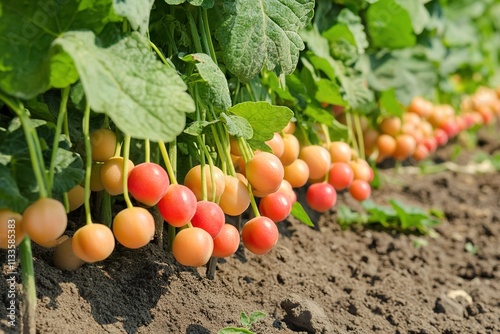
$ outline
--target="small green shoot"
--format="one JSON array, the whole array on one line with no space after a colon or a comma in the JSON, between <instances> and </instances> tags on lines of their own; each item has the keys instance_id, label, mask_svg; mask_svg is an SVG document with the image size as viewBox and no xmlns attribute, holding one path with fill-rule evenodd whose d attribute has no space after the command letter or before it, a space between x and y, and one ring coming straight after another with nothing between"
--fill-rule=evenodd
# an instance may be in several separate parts
<instances>
[{"instance_id":1,"label":"small green shoot","mask_svg":"<svg viewBox=\"0 0 500 334\"><path fill-rule=\"evenodd\" d=\"M424 247L428 245L428 241L426 239L420 238L416 238L412 240L412 244L414 248L418 249Z\"/></svg>"},{"instance_id":2,"label":"small green shoot","mask_svg":"<svg viewBox=\"0 0 500 334\"><path fill-rule=\"evenodd\" d=\"M375 225L380 225L386 229L391 229L403 232L416 233L426 235L435 236L436 234L433 228L441 223L442 216L442 212L433 208L427 212L417 207L413 207L396 200L389 200L390 206L377 205L372 200L368 200L361 203L365 212L357 212L353 211L348 207L343 205L338 208L338 220L340 225L344 228L354 224Z\"/></svg>"},{"instance_id":3,"label":"small green shoot","mask_svg":"<svg viewBox=\"0 0 500 334\"><path fill-rule=\"evenodd\" d=\"M467 242L464 247L467 252L473 255L477 254L479 250L477 246L473 245L473 243L469 242Z\"/></svg>"},{"instance_id":4,"label":"small green shoot","mask_svg":"<svg viewBox=\"0 0 500 334\"><path fill-rule=\"evenodd\" d=\"M253 324L267 316L268 315L264 313L259 311L253 311L249 316L244 312L240 312L240 322L243 327L227 327L220 330L217 334L256 334L250 330Z\"/></svg>"}]
</instances>

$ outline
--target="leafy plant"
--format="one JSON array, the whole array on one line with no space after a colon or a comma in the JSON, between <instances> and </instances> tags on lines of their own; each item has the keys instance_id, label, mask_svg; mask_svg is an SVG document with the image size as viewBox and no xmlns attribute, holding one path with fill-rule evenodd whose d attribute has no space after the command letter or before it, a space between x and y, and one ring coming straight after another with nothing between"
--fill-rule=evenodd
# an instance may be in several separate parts
<instances>
[{"instance_id":1,"label":"leafy plant","mask_svg":"<svg viewBox=\"0 0 500 334\"><path fill-rule=\"evenodd\" d=\"M437 233L432 229L441 223L442 213L435 209L430 210L427 212L417 207L409 206L397 200L389 200L390 206L377 205L371 200L367 200L361 203L365 212L359 212L353 211L348 207L344 205L339 206L337 213L337 219L340 225L345 228L355 224L370 225L378 225L386 229L392 229L407 233L416 233L433 236Z\"/></svg>"},{"instance_id":2,"label":"leafy plant","mask_svg":"<svg viewBox=\"0 0 500 334\"><path fill-rule=\"evenodd\" d=\"M243 327L227 327L220 330L217 334L256 334L250 330L253 324L266 317L268 315L259 311L255 311L248 315L244 312L240 312L240 322Z\"/></svg>"}]
</instances>

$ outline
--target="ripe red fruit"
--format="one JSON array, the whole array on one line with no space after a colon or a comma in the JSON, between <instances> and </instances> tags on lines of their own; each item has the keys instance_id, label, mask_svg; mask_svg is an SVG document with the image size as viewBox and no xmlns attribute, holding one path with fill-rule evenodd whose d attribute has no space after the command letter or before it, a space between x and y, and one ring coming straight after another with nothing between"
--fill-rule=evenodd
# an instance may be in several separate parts
<instances>
[{"instance_id":1,"label":"ripe red fruit","mask_svg":"<svg viewBox=\"0 0 500 334\"><path fill-rule=\"evenodd\" d=\"M148 206L152 206L158 203L159 200L165 195L170 184L170 181L167 172L159 164L148 162L137 165L133 168L128 177L128 190L133 197L140 202Z\"/></svg>"},{"instance_id":2,"label":"ripe red fruit","mask_svg":"<svg viewBox=\"0 0 500 334\"><path fill-rule=\"evenodd\" d=\"M442 146L446 144L447 143L449 138L448 137L447 133L443 130L438 128L434 132L434 138L436 139L438 146Z\"/></svg>"},{"instance_id":3,"label":"ripe red fruit","mask_svg":"<svg viewBox=\"0 0 500 334\"><path fill-rule=\"evenodd\" d=\"M245 247L254 254L261 255L268 253L277 243L279 235L278 229L275 223L269 218L264 216L256 217L250 220L243 226L241 234L242 240Z\"/></svg>"},{"instance_id":4,"label":"ripe red fruit","mask_svg":"<svg viewBox=\"0 0 500 334\"><path fill-rule=\"evenodd\" d=\"M240 235L238 229L234 226L230 224L224 224L222 228L220 233L213 240L214 246L212 256L222 258L230 256L236 252L238 248L240 241Z\"/></svg>"},{"instance_id":5,"label":"ripe red fruit","mask_svg":"<svg viewBox=\"0 0 500 334\"><path fill-rule=\"evenodd\" d=\"M369 198L371 193L371 187L368 182L367 182L363 180L354 180L349 189L349 191L352 197L358 201L363 201Z\"/></svg>"},{"instance_id":6,"label":"ripe red fruit","mask_svg":"<svg viewBox=\"0 0 500 334\"><path fill-rule=\"evenodd\" d=\"M336 190L341 190L349 187L353 180L354 176L353 170L349 164L344 162L337 162L332 164L329 174L328 183L332 185Z\"/></svg>"},{"instance_id":7,"label":"ripe red fruit","mask_svg":"<svg viewBox=\"0 0 500 334\"><path fill-rule=\"evenodd\" d=\"M306 201L310 208L316 211L321 212L326 212L336 204L337 194L335 188L331 184L327 183L317 183L312 185L307 189L306 196Z\"/></svg>"},{"instance_id":8,"label":"ripe red fruit","mask_svg":"<svg viewBox=\"0 0 500 334\"><path fill-rule=\"evenodd\" d=\"M193 192L186 186L178 184L171 184L168 188L166 193L158 203L157 206L164 220L172 226L177 227L181 227L188 223L191 220L195 213L197 200Z\"/></svg>"},{"instance_id":9,"label":"ripe red fruit","mask_svg":"<svg viewBox=\"0 0 500 334\"><path fill-rule=\"evenodd\" d=\"M289 215L291 211L292 207L292 203L289 197L285 194L281 192L277 191L277 192L264 196L261 200L259 204L259 210L262 215L269 218L275 222L279 222L285 220Z\"/></svg>"},{"instance_id":10,"label":"ripe red fruit","mask_svg":"<svg viewBox=\"0 0 500 334\"><path fill-rule=\"evenodd\" d=\"M198 227L203 229L209 233L214 239L220 232L225 222L225 218L223 210L216 203L208 201L199 201L196 206L196 211L191 221L193 227Z\"/></svg>"}]
</instances>

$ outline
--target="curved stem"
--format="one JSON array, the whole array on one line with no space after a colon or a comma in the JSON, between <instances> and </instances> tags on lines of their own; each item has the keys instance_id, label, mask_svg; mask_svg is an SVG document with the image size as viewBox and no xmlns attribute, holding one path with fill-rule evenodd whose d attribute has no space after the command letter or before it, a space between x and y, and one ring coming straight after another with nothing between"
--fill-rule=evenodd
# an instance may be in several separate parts
<instances>
[{"instance_id":1,"label":"curved stem","mask_svg":"<svg viewBox=\"0 0 500 334\"><path fill-rule=\"evenodd\" d=\"M202 53L203 49L200 40L197 27L191 12L189 9L186 9L186 14L191 32L193 42L197 53Z\"/></svg>"},{"instance_id":2,"label":"curved stem","mask_svg":"<svg viewBox=\"0 0 500 334\"><path fill-rule=\"evenodd\" d=\"M82 128L84 137L86 157L85 189L84 200L85 211L86 217L86 224L92 224L90 204L90 185L92 162L92 155L90 137L90 124L89 126L90 118L90 106L87 101L86 107L84 112Z\"/></svg>"},{"instance_id":3,"label":"curved stem","mask_svg":"<svg viewBox=\"0 0 500 334\"><path fill-rule=\"evenodd\" d=\"M41 150L37 146L34 139L37 135L32 126L31 121L24 107L20 101L12 100L8 97L0 93L0 99L16 113L21 122L27 143L33 170L39 189L39 194L41 198L47 197L48 195L46 184L45 169L43 159L41 155Z\"/></svg>"},{"instance_id":4,"label":"curved stem","mask_svg":"<svg viewBox=\"0 0 500 334\"><path fill-rule=\"evenodd\" d=\"M177 184L176 176L171 164L171 163L166 147L164 142L160 141L159 140L158 144L161 153L166 167L167 173L169 176L171 184Z\"/></svg>"},{"instance_id":5,"label":"curved stem","mask_svg":"<svg viewBox=\"0 0 500 334\"><path fill-rule=\"evenodd\" d=\"M24 333L35 333L36 329L36 306L37 302L36 291L36 287L34 273L33 259L30 239L27 235L20 244L20 262L22 270L22 284L25 301L23 304L23 321Z\"/></svg>"},{"instance_id":6,"label":"curved stem","mask_svg":"<svg viewBox=\"0 0 500 334\"><path fill-rule=\"evenodd\" d=\"M48 195L51 196L54 179L55 169L55 163L57 155L59 144L60 135L62 130L63 123L66 117L67 111L67 104L70 90L68 86L62 90L61 95L61 100L55 131L50 163L49 172L48 183L47 187Z\"/></svg>"},{"instance_id":7,"label":"curved stem","mask_svg":"<svg viewBox=\"0 0 500 334\"><path fill-rule=\"evenodd\" d=\"M130 152L130 143L131 139L130 135L125 135L124 141L123 158L123 174L122 181L123 193L124 199L127 205L127 208L132 208L133 206L130 198L128 192L128 164Z\"/></svg>"},{"instance_id":8,"label":"curved stem","mask_svg":"<svg viewBox=\"0 0 500 334\"><path fill-rule=\"evenodd\" d=\"M169 67L171 67L170 63L168 63L168 62L162 53L158 48L153 42L149 41L149 43L151 47L159 57L162 62Z\"/></svg>"}]
</instances>

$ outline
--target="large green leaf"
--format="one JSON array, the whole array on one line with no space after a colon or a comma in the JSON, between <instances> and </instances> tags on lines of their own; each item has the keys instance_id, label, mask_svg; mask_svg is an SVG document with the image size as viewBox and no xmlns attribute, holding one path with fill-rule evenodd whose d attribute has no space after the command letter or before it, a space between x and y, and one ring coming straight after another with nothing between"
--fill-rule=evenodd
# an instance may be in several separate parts
<instances>
[{"instance_id":1,"label":"large green leaf","mask_svg":"<svg viewBox=\"0 0 500 334\"><path fill-rule=\"evenodd\" d=\"M421 0L398 0L397 3L401 6L406 9L407 12L411 14L411 18L413 30L415 34L420 34L428 24L430 20L430 14Z\"/></svg>"},{"instance_id":2,"label":"large green leaf","mask_svg":"<svg viewBox=\"0 0 500 334\"><path fill-rule=\"evenodd\" d=\"M18 187L17 183L15 179L12 175L10 169L0 163L0 173L2 176L0 179L0 209L9 209L15 212L22 213L29 203L28 199L23 196L20 191Z\"/></svg>"},{"instance_id":3,"label":"large green leaf","mask_svg":"<svg viewBox=\"0 0 500 334\"><path fill-rule=\"evenodd\" d=\"M313 16L314 0L223 0L222 21L216 31L216 36L223 50L224 60L229 70L237 76L243 82L249 81L265 67L271 70L275 68L283 74L289 74L295 69L299 55L299 51L303 49L304 45L299 35L298 31L306 26Z\"/></svg>"},{"instance_id":4,"label":"large green leaf","mask_svg":"<svg viewBox=\"0 0 500 334\"><path fill-rule=\"evenodd\" d=\"M369 6L366 14L368 31L371 38L371 42L372 46L386 48L395 49L407 47L415 45L416 39L413 29L412 21L408 11L399 4L397 0L381 0Z\"/></svg>"},{"instance_id":5,"label":"large green leaf","mask_svg":"<svg viewBox=\"0 0 500 334\"><path fill-rule=\"evenodd\" d=\"M282 130L286 126L293 116L293 112L287 107L272 105L266 102L243 102L232 107L227 111L233 114L245 118L252 127L253 131L253 135L249 143L255 148L262 148L265 141L269 140L273 137L274 133Z\"/></svg>"},{"instance_id":6,"label":"large green leaf","mask_svg":"<svg viewBox=\"0 0 500 334\"><path fill-rule=\"evenodd\" d=\"M148 27L150 14L154 1L155 0L113 0L113 5L115 12L119 15L127 18L133 30L138 30L142 34L146 34Z\"/></svg>"},{"instance_id":7,"label":"large green leaf","mask_svg":"<svg viewBox=\"0 0 500 334\"><path fill-rule=\"evenodd\" d=\"M63 32L75 29L82 30L90 30L99 33L108 22L120 20L112 11L112 4L110 0L41 1L35 2L27 0L0 0L0 89L11 95L24 99L30 99L50 88L51 84L51 63L50 50L52 42ZM56 87L71 85L74 75L66 79L62 74L52 78ZM57 67L56 72L64 73L66 66L61 67L61 59L57 59L53 66Z\"/></svg>"},{"instance_id":8,"label":"large green leaf","mask_svg":"<svg viewBox=\"0 0 500 334\"><path fill-rule=\"evenodd\" d=\"M202 100L201 102L205 104L213 104L217 109L226 110L232 105L228 84L224 74L208 55L203 53L197 53L184 56L182 60L187 62L194 63L199 75L203 82L198 82L198 87Z\"/></svg>"},{"instance_id":9,"label":"large green leaf","mask_svg":"<svg viewBox=\"0 0 500 334\"><path fill-rule=\"evenodd\" d=\"M186 92L186 86L175 70L161 64L150 51L148 41L139 34L134 33L108 48L103 48L96 46L94 41L95 37L92 32L75 31L64 34L55 41L55 45L59 46L72 57L79 74L88 101L93 111L107 114L120 130L138 139L149 139L153 141L170 141L183 131L186 122L185 113L195 111L193 99Z\"/></svg>"},{"instance_id":10,"label":"large green leaf","mask_svg":"<svg viewBox=\"0 0 500 334\"><path fill-rule=\"evenodd\" d=\"M205 8L212 8L215 0L165 0L166 3L172 5L178 5L186 2L194 6L201 6Z\"/></svg>"}]
</instances>

